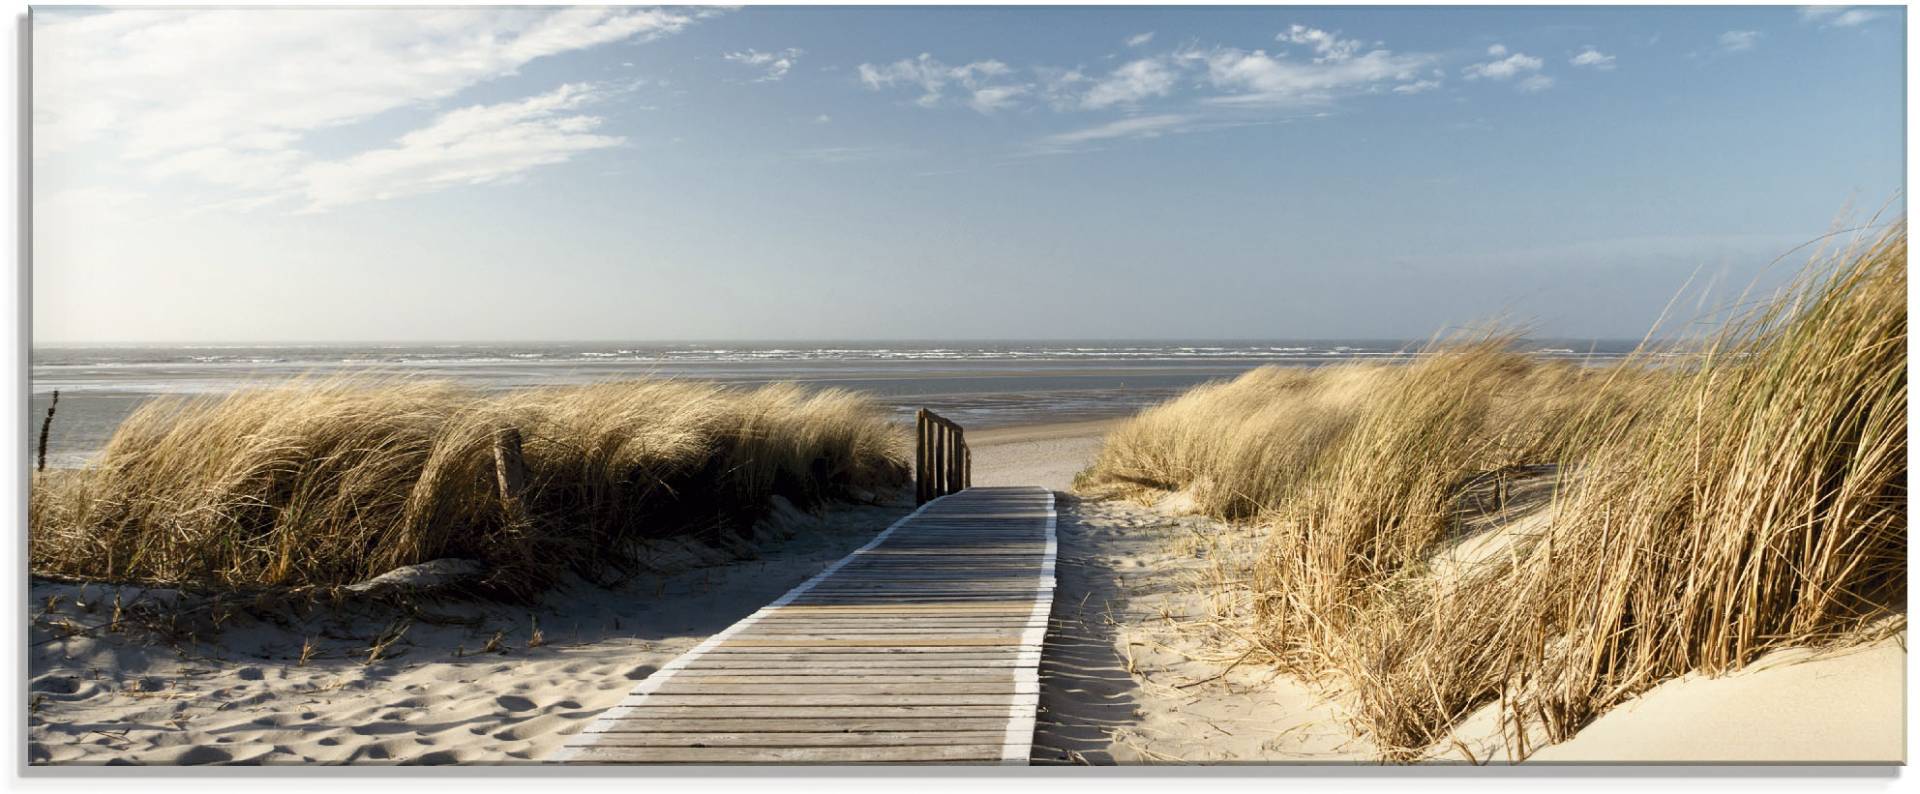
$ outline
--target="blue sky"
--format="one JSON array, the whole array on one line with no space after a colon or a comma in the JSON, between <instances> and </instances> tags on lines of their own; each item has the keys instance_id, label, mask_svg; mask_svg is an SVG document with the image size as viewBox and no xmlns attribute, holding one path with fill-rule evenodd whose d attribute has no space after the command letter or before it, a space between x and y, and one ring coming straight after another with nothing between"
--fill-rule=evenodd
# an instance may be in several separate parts
<instances>
[{"instance_id":1,"label":"blue sky","mask_svg":"<svg viewBox=\"0 0 1920 794\"><path fill-rule=\"evenodd\" d=\"M34 325L37 342L933 338L1406 338L1499 317L1550 336L1639 337L1688 278L1708 295L1682 303L1682 318L1784 277L1805 255L1765 268L1795 245L1896 202L1904 184L1904 10L1896 7L1504 8L751 8L36 11L34 15Z\"/></svg>"}]
</instances>

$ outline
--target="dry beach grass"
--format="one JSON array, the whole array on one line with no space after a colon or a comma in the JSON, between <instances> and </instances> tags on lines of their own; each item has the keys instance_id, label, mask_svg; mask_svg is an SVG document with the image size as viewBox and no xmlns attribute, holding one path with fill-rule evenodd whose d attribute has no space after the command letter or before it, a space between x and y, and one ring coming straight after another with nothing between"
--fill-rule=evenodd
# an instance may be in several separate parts
<instances>
[{"instance_id":1,"label":"dry beach grass","mask_svg":"<svg viewBox=\"0 0 1920 794\"><path fill-rule=\"evenodd\" d=\"M622 572L635 541L682 535L711 537L746 531L776 494L803 505L897 485L906 478L898 432L876 405L851 393L775 385L748 391L684 382L644 381L483 394L445 383L341 378L244 391L221 397L166 399L147 404L122 424L97 462L87 468L36 475L30 495L30 557L34 573L77 579L233 588L332 586L358 582L396 568L442 558L475 559L487 568L483 587L501 594L526 597L566 573L602 578ZM504 504L496 470L495 436L508 427L521 434L527 476L520 504Z\"/></svg>"},{"instance_id":2,"label":"dry beach grass","mask_svg":"<svg viewBox=\"0 0 1920 794\"><path fill-rule=\"evenodd\" d=\"M1264 370L1195 390L1120 427L1080 483L1083 490L1184 494L1200 512L1261 522L1269 535L1261 550L1215 585L1235 591L1223 611L1255 649L1300 675L1325 682L1351 696L1353 725L1394 761L1425 757L1466 715L1494 703L1515 754L1525 756L1530 740L1563 741L1600 714L1667 679L1737 669L1773 649L1844 642L1905 625L1906 230L1899 224L1880 238L1819 264L1788 294L1721 332L1700 357L1678 367L1650 354L1614 368L1588 370L1528 360L1496 335L1438 345L1407 367L1349 366L1310 371ZM1464 539L1463 512L1501 508L1516 482L1551 489L1538 518L1467 569L1435 564Z\"/></svg>"}]
</instances>

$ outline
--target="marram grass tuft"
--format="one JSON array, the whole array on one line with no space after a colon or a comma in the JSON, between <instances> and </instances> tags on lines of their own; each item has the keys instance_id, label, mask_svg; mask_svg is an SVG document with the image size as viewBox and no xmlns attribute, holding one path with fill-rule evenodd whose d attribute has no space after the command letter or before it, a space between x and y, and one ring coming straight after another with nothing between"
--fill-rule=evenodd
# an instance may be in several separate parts
<instances>
[{"instance_id":1,"label":"marram grass tuft","mask_svg":"<svg viewBox=\"0 0 1920 794\"><path fill-rule=\"evenodd\" d=\"M447 557L477 559L490 567L489 586L509 595L530 595L567 571L598 577L623 569L630 544L653 538L744 530L778 493L801 504L900 485L906 477L898 432L872 402L847 392L776 385L749 390L686 382L642 381L483 394L444 383L346 377L247 390L216 398L160 399L144 405L121 425L98 460L88 468L37 475L30 494L30 560L35 573L92 579L236 588L326 586L357 582L401 566ZM528 476L522 513L511 516L499 497L494 456L495 434L505 427L520 431Z\"/></svg>"}]
</instances>

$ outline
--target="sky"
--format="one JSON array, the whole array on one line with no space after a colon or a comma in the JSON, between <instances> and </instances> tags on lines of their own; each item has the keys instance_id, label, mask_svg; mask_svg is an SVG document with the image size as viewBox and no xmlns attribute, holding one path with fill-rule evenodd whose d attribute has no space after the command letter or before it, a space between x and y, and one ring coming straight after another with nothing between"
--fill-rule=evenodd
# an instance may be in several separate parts
<instances>
[{"instance_id":1,"label":"sky","mask_svg":"<svg viewBox=\"0 0 1920 794\"><path fill-rule=\"evenodd\" d=\"M1792 275L1820 234L1904 211L1905 13L1901 7L886 8L36 9L32 16L33 329L36 343L894 339L1257 339L1416 338L1494 320L1558 338L1640 338L1679 295L1664 332Z\"/></svg>"}]
</instances>

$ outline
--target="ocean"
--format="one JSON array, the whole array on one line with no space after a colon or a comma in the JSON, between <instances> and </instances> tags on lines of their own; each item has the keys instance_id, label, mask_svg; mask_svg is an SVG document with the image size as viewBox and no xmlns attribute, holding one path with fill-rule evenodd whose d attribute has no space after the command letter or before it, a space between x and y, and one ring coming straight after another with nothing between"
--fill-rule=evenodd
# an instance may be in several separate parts
<instances>
[{"instance_id":1,"label":"ocean","mask_svg":"<svg viewBox=\"0 0 1920 794\"><path fill-rule=\"evenodd\" d=\"M92 346L36 347L32 353L28 444L34 444L53 391L61 392L47 457L50 466L81 466L98 453L119 423L143 402L159 395L215 395L300 377L362 373L451 380L482 389L508 389L650 377L699 380L747 385L786 381L867 392L908 422L915 409L927 407L971 429L1108 418L1131 414L1203 382L1230 378L1260 365L1313 366L1356 360L1399 361L1425 342L1405 340L1260 340L1176 342L1118 341L928 342L628 343ZM1522 349L1544 357L1602 363L1623 358L1636 342L1619 340L1527 340Z\"/></svg>"}]
</instances>

